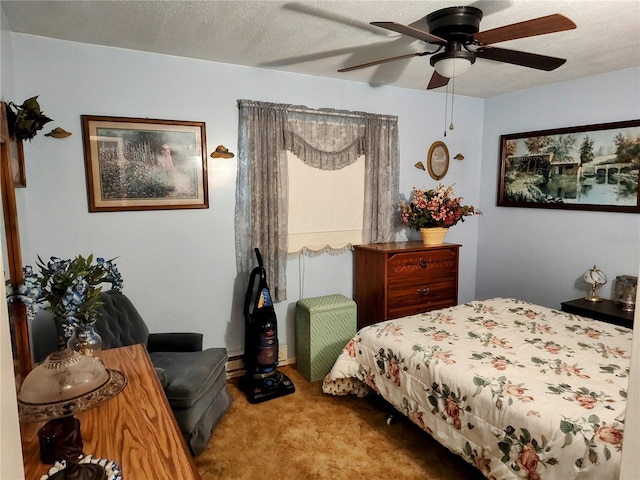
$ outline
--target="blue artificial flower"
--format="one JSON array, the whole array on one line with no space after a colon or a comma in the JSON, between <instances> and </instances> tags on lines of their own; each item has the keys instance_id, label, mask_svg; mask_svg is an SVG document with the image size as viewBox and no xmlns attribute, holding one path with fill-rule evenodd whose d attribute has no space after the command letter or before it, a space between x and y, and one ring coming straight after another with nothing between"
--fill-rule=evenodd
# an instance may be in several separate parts
<instances>
[{"instance_id":1,"label":"blue artificial flower","mask_svg":"<svg viewBox=\"0 0 640 480\"><path fill-rule=\"evenodd\" d=\"M86 258L79 256L71 260L52 257L46 264L38 257L38 265L41 271L39 276L30 265L23 267L24 275L24 282L18 286L17 293L7 289L9 300L18 299L27 305L29 315L35 315L36 305L47 302L46 309L52 312L60 325L66 336L70 336L79 326L94 323L99 305L98 295L101 289L100 283L111 283L113 290L120 292L123 284L122 277L113 261L98 257L93 264L93 254Z\"/></svg>"},{"instance_id":2,"label":"blue artificial flower","mask_svg":"<svg viewBox=\"0 0 640 480\"><path fill-rule=\"evenodd\" d=\"M120 293L122 289L123 281L121 275L118 270L115 264L110 261L104 262L103 267L106 273L105 280L106 281L111 283L112 289ZM102 259L98 259L98 263Z\"/></svg>"},{"instance_id":3,"label":"blue artificial flower","mask_svg":"<svg viewBox=\"0 0 640 480\"><path fill-rule=\"evenodd\" d=\"M57 257L52 256L48 264L48 267L51 272L56 273L64 272L68 267L70 260L63 260Z\"/></svg>"},{"instance_id":4,"label":"blue artificial flower","mask_svg":"<svg viewBox=\"0 0 640 480\"><path fill-rule=\"evenodd\" d=\"M17 299L28 305L41 301L43 296L43 291L38 281L38 276L33 272L33 268L30 266L23 267L24 277L24 282L17 287L17 293L13 291L13 289L7 291L7 296L10 301Z\"/></svg>"}]
</instances>

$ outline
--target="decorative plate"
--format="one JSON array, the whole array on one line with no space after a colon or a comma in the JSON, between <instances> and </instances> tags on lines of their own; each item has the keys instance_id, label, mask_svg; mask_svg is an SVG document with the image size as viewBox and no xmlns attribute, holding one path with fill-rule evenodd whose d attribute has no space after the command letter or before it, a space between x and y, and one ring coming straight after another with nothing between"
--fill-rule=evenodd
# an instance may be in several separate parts
<instances>
[{"instance_id":1,"label":"decorative plate","mask_svg":"<svg viewBox=\"0 0 640 480\"><path fill-rule=\"evenodd\" d=\"M95 458L90 455L87 455L78 462L80 464L87 463L101 465L105 470L107 480L122 480L122 476L120 466L115 462L107 459ZM50 469L47 474L43 475L40 480L47 480L66 467L66 462L63 460L55 463Z\"/></svg>"}]
</instances>

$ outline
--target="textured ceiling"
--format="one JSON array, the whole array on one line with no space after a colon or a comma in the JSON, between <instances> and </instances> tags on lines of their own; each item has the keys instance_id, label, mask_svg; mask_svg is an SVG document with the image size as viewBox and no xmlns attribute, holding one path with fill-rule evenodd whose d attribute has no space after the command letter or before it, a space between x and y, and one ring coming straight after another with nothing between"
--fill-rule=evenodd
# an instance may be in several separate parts
<instances>
[{"instance_id":1,"label":"textured ceiling","mask_svg":"<svg viewBox=\"0 0 640 480\"><path fill-rule=\"evenodd\" d=\"M597 74L640 66L640 1L636 0L524 0L463 2L438 1L212 1L18 1L2 0L0 4L11 31L80 42L153 52L367 83L373 86L384 85L424 90L433 71L428 57L416 57L345 73L337 73L338 69L387 57L428 50L423 42L369 25L373 21L393 21L426 30L425 15L438 9L458 5L473 5L482 9L485 14L480 26L481 31L553 13L561 13L577 23L575 30L504 42L495 46L565 58L568 62L553 72L547 72L480 59L467 73L455 79L455 94L486 98L505 93Z\"/></svg>"}]
</instances>

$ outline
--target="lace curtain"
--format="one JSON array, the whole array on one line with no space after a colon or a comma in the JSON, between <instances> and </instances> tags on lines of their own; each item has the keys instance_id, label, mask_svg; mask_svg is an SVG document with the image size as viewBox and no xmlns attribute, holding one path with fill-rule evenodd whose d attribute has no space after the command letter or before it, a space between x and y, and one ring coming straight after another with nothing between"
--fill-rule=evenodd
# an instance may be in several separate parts
<instances>
[{"instance_id":1,"label":"lace curtain","mask_svg":"<svg viewBox=\"0 0 640 480\"><path fill-rule=\"evenodd\" d=\"M352 164L363 154L365 159L365 193L363 219L363 243L392 241L394 234L394 212L398 197L398 140L397 117L358 112L350 112L331 110L315 110L304 107L239 99L239 126L238 169L236 193L236 259L238 274L247 275L256 264L253 248L258 246L265 261L265 267L274 302L286 300L286 267L288 244L288 185L286 150L291 151L307 165L324 170L336 170Z\"/></svg>"}]
</instances>

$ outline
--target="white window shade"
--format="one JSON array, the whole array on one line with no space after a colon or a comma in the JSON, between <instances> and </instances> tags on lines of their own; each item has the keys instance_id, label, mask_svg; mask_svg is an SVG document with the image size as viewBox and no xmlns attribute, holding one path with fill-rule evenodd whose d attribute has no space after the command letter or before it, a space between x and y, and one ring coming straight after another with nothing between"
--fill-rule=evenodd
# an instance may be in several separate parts
<instances>
[{"instance_id":1,"label":"white window shade","mask_svg":"<svg viewBox=\"0 0 640 480\"><path fill-rule=\"evenodd\" d=\"M340 251L354 244L362 243L363 225L365 163L363 155L356 162L337 170L321 170L307 165L294 154L287 151L289 192L288 215L288 252L292 255L304 252Z\"/></svg>"}]
</instances>

